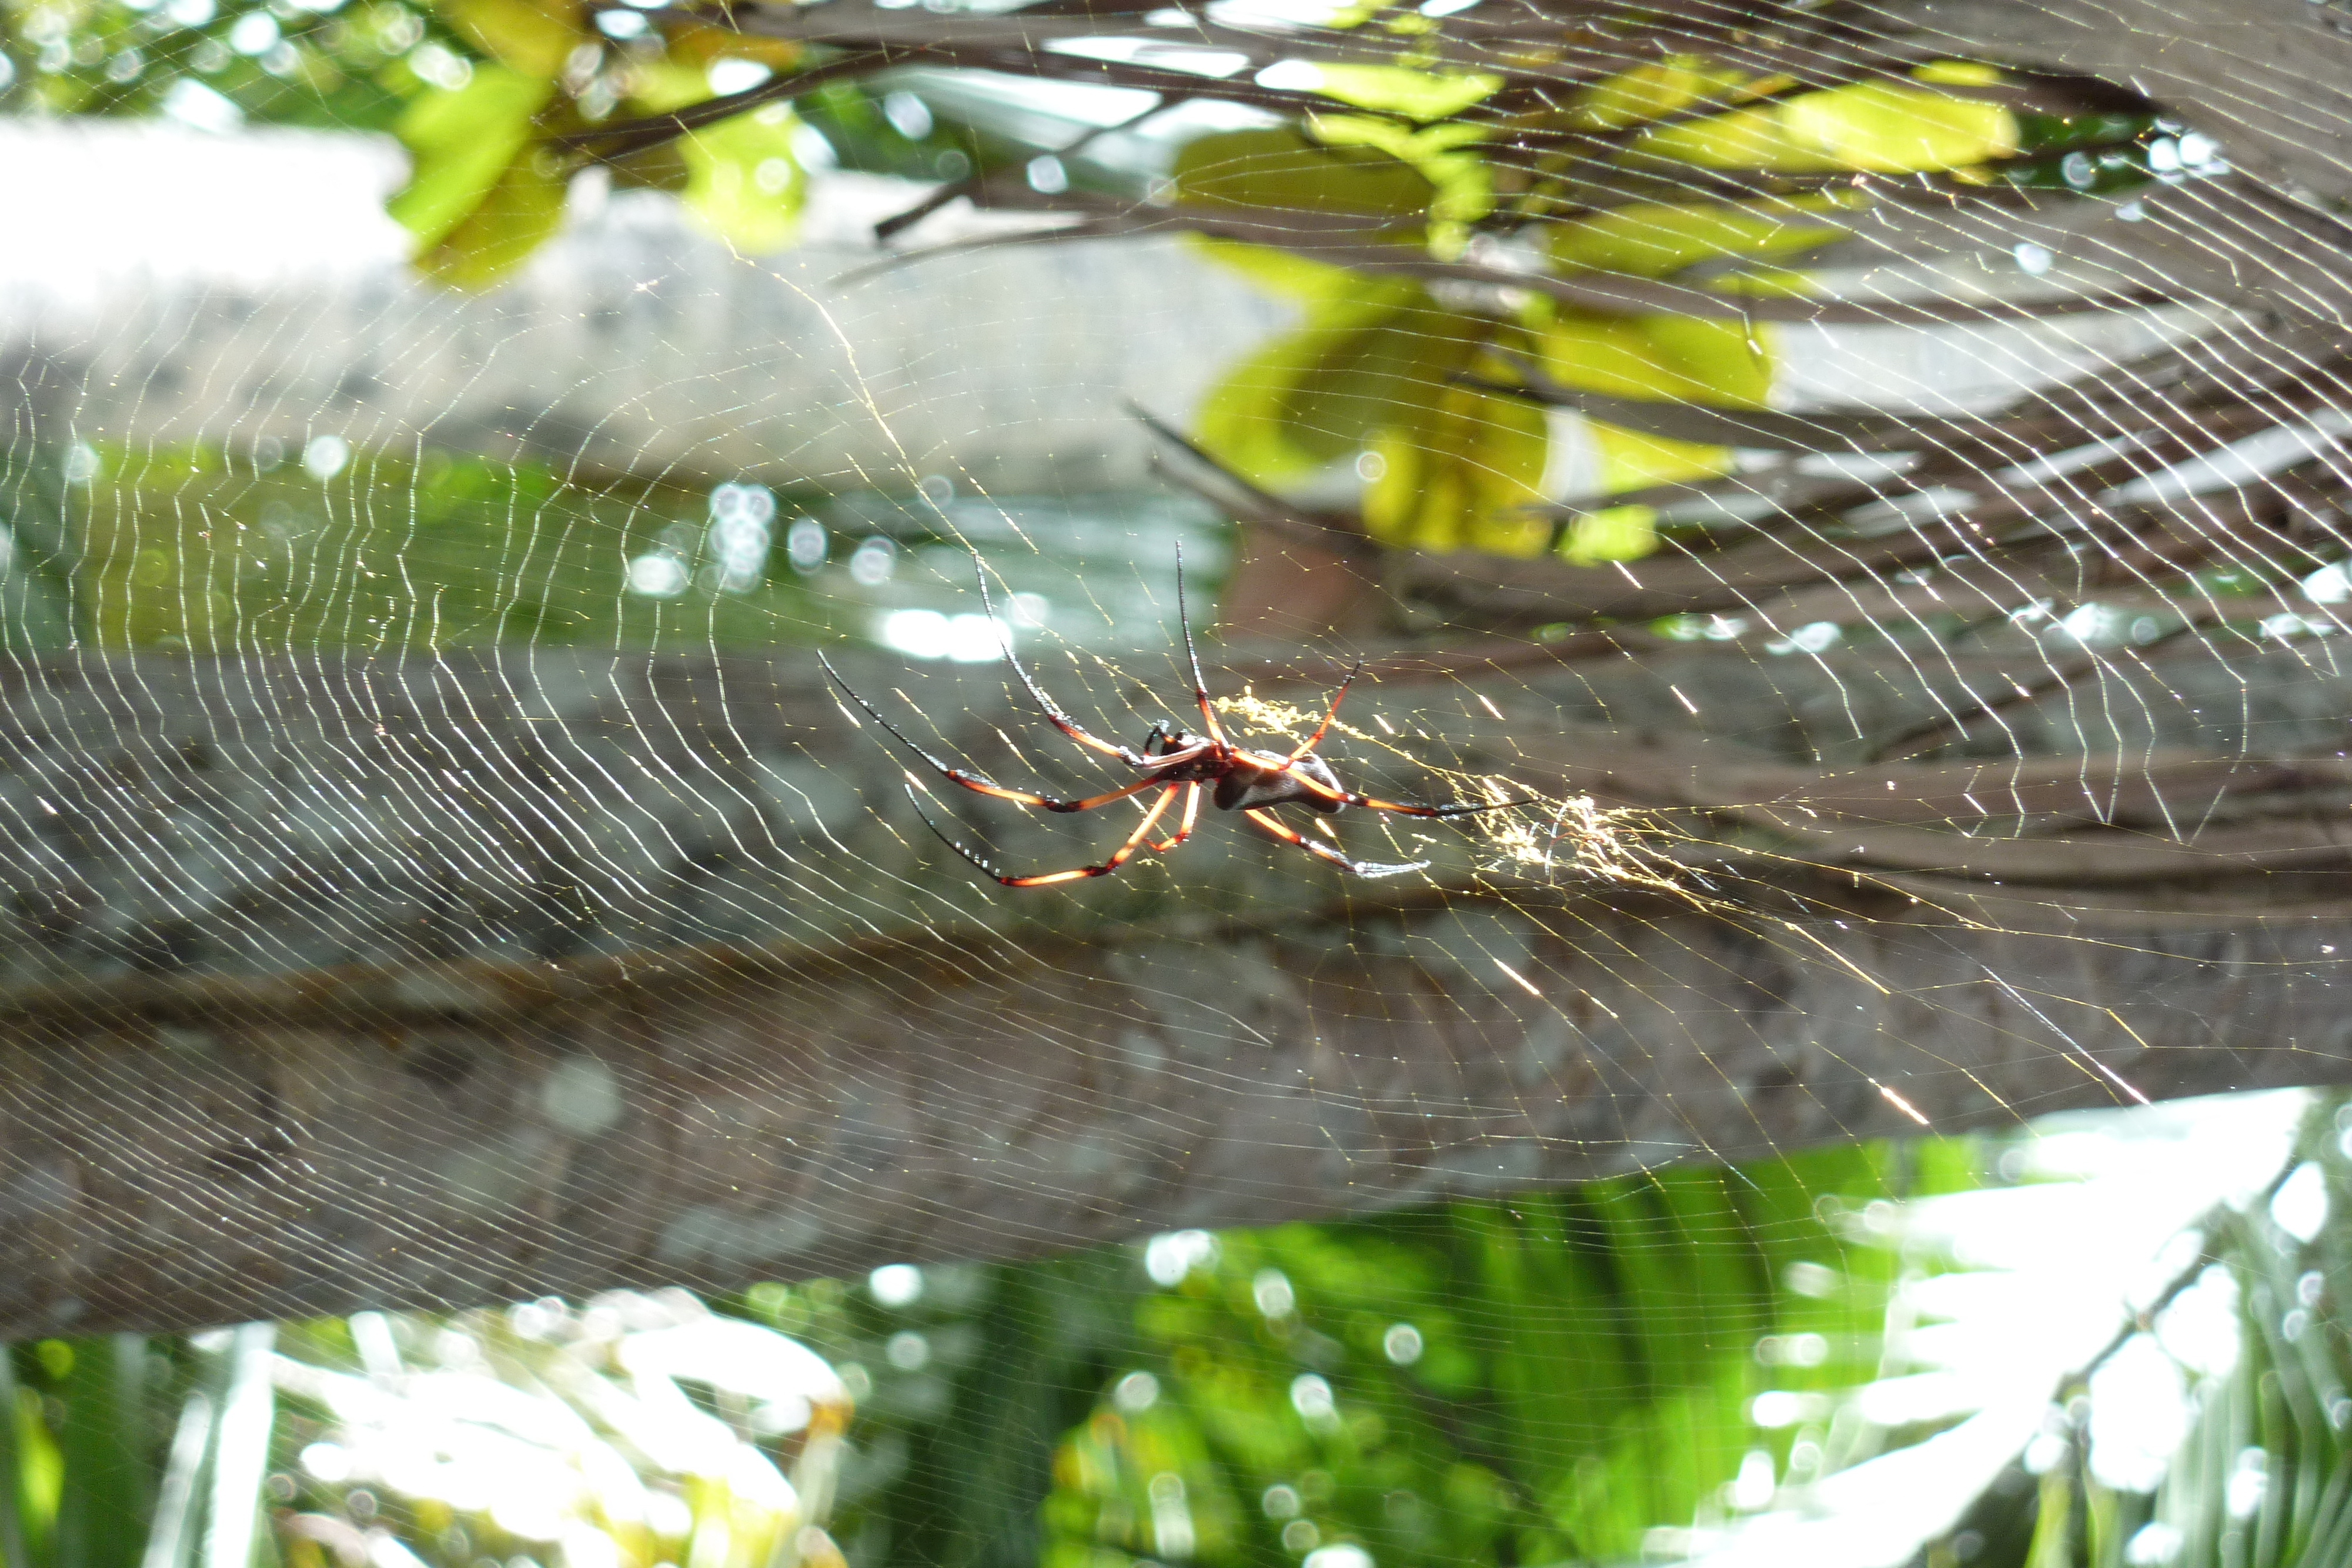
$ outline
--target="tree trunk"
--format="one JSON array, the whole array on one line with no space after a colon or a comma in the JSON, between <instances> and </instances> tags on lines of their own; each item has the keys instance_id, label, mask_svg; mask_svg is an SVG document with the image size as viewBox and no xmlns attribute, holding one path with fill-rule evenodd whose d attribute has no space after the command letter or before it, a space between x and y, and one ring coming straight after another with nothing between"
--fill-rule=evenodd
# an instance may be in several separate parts
<instances>
[{"instance_id":1,"label":"tree trunk","mask_svg":"<svg viewBox=\"0 0 2352 1568\"><path fill-rule=\"evenodd\" d=\"M2292 817L2312 857L2287 870L2231 847L2233 792L2336 788L2330 762L2167 772L2162 758L2340 731L2347 685L2284 655L2240 665L2239 701L2142 738L2121 785L2084 762L1866 765L1825 774L1800 757L1825 724L1895 725L1932 697L1868 668L1685 653L1455 676L1377 668L1350 704L1368 735L1393 727L1419 760L1651 808L1617 824L1651 836L1610 873L1511 862L1495 841L1440 825L1427 877L1355 881L1215 814L1180 852L1072 891L982 886L905 809L895 750L831 700L812 661L503 659L496 664L132 660L20 667L9 676L0 796L12 817L0 1196L0 1335L165 1327L401 1303L478 1302L660 1281L713 1288L914 1259L1015 1257L1156 1230L1368 1210L1890 1134L2003 1127L2050 1108L2352 1077L2339 947L2352 953L2332 818ZM955 755L1024 779L994 732L1057 738L1004 710L1000 674L866 662L848 673L874 695L902 686ZM965 820L1028 862L1074 864L1118 830L1087 815L1046 846L1013 808L980 801ZM1050 682L1083 723L1126 736L1160 708L1055 670ZM2098 856L2147 844L2151 787L2190 820L2189 873ZM1466 788L1357 745L1328 747L1349 779L1449 799ZM1601 709L1662 706L1672 685L1725 733L1601 728ZM1917 826L1964 795L2034 824L2037 840ZM2190 659L2150 665L2149 689L2192 695L2214 679ZM2216 914L2215 887L2252 870L2272 904ZM1349 816L1348 841L1380 855L1374 823ZM1260 666L1259 695L1314 700ZM2314 883L2300 915L2276 901Z\"/></svg>"}]
</instances>

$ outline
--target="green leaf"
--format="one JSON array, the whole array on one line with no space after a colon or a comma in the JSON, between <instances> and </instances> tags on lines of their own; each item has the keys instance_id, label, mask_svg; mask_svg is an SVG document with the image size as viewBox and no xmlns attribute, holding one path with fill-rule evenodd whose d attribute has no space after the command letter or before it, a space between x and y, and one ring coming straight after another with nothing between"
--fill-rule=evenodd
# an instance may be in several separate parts
<instances>
[{"instance_id":1,"label":"green leaf","mask_svg":"<svg viewBox=\"0 0 2352 1568\"><path fill-rule=\"evenodd\" d=\"M1434 194L1430 182L1411 164L1368 144L1336 146L1312 141L1297 128L1286 126L1224 132L1195 139L1180 149L1171 172L1179 201L1194 205L1280 213L1305 211L1360 214L1369 218L1391 219L1425 213Z\"/></svg>"},{"instance_id":2,"label":"green leaf","mask_svg":"<svg viewBox=\"0 0 2352 1568\"><path fill-rule=\"evenodd\" d=\"M516 153L469 212L419 259L419 267L435 279L461 288L482 289L507 278L560 229L571 172L559 157L549 150L527 145Z\"/></svg>"},{"instance_id":3,"label":"green leaf","mask_svg":"<svg viewBox=\"0 0 2352 1568\"><path fill-rule=\"evenodd\" d=\"M454 91L436 89L417 99L397 121L394 131L413 157L413 172L409 183L388 202L388 212L415 235L420 255L442 244L489 201L534 136L535 118L555 94L553 82L498 65L481 65L466 86Z\"/></svg>"},{"instance_id":4,"label":"green leaf","mask_svg":"<svg viewBox=\"0 0 2352 1568\"><path fill-rule=\"evenodd\" d=\"M1701 262L1734 257L1760 257L1801 253L1843 236L1844 227L1818 219L1862 204L1831 195L1731 204L1635 204L1609 209L1555 226L1548 241L1552 256L1566 267L1661 278Z\"/></svg>"},{"instance_id":5,"label":"green leaf","mask_svg":"<svg viewBox=\"0 0 2352 1568\"><path fill-rule=\"evenodd\" d=\"M2020 133L2015 115L1996 102L1954 98L1924 86L1867 80L1654 130L1635 144L1642 152L1711 168L1801 172L1950 171L2017 152Z\"/></svg>"},{"instance_id":6,"label":"green leaf","mask_svg":"<svg viewBox=\"0 0 2352 1568\"><path fill-rule=\"evenodd\" d=\"M1392 113L1423 123L1448 119L1489 97L1504 84L1501 77L1487 73L1437 72L1393 65L1325 64L1290 60L1275 68L1284 73L1279 86L1318 92L1355 107Z\"/></svg>"},{"instance_id":7,"label":"green leaf","mask_svg":"<svg viewBox=\"0 0 2352 1568\"><path fill-rule=\"evenodd\" d=\"M436 0L436 7L459 34L504 66L533 78L552 78L562 74L575 49L594 39L585 27L578 0Z\"/></svg>"},{"instance_id":8,"label":"green leaf","mask_svg":"<svg viewBox=\"0 0 2352 1568\"><path fill-rule=\"evenodd\" d=\"M148 1343L142 1335L119 1334L71 1341L70 1369L57 1392L65 1416L57 1436L63 1460L62 1484L55 1529L55 1560L61 1564L88 1564L91 1568L129 1568L140 1561L154 1495L157 1448L147 1402Z\"/></svg>"},{"instance_id":9,"label":"green leaf","mask_svg":"<svg viewBox=\"0 0 2352 1568\"><path fill-rule=\"evenodd\" d=\"M21 1502L21 1518L28 1544L40 1552L53 1542L64 1486L65 1459L42 1414L42 1397L32 1389L17 1387L15 1393L15 1445L18 1466L16 1477Z\"/></svg>"},{"instance_id":10,"label":"green leaf","mask_svg":"<svg viewBox=\"0 0 2352 1568\"><path fill-rule=\"evenodd\" d=\"M787 106L775 103L691 132L676 144L688 178L681 196L687 205L711 231L740 253L760 254L778 249L793 239L807 184L793 147L793 133L799 123Z\"/></svg>"}]
</instances>

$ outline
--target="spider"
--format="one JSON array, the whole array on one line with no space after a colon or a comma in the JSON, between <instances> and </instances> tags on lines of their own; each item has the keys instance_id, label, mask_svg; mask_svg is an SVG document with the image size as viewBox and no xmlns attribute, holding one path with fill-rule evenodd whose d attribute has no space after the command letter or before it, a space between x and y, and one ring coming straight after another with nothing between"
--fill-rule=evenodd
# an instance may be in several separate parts
<instances>
[{"instance_id":1,"label":"spider","mask_svg":"<svg viewBox=\"0 0 2352 1568\"><path fill-rule=\"evenodd\" d=\"M906 793L927 825L951 850L1004 887L1045 886L1115 873L1142 848L1164 854L1186 841L1195 828L1204 788L1218 810L1235 810L1269 835L1360 876L1382 877L1424 869L1428 862L1396 864L1360 862L1307 837L1269 813L1272 808L1295 803L1328 815L1354 806L1422 818L1449 819L1533 803L1528 800L1433 805L1391 801L1352 792L1342 786L1328 763L1315 753L1364 663L1360 659L1334 693L1320 722L1310 737L1285 755L1237 747L1225 736L1207 692L1186 612L1181 548L1176 563L1180 625L1205 735L1192 736L1171 722L1154 722L1139 751L1096 737L1070 718L1037 684L1003 638L1006 661L1049 721L1068 738L1146 774L1131 784L1091 797L1064 800L1003 786L977 773L948 765L912 739L847 684L821 651L818 655L828 675L853 702L948 781L977 793L1055 813L1082 812L1158 789L1140 822L1104 862L1071 870L1010 876L948 833L925 811L909 773ZM1180 824L1166 838L1150 838L1181 790L1184 797ZM982 565L979 574L982 602L992 625L996 616Z\"/></svg>"}]
</instances>

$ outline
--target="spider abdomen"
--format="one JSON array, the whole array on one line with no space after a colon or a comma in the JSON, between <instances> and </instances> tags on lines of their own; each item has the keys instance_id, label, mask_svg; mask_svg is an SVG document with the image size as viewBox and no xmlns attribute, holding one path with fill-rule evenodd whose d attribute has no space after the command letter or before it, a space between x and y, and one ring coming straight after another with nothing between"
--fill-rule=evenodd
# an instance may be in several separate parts
<instances>
[{"instance_id":1,"label":"spider abdomen","mask_svg":"<svg viewBox=\"0 0 2352 1568\"><path fill-rule=\"evenodd\" d=\"M1212 802L1222 810L1248 810L1297 803L1328 814L1346 809L1346 792L1326 762L1310 753L1293 760L1267 754L1234 750L1214 787Z\"/></svg>"}]
</instances>

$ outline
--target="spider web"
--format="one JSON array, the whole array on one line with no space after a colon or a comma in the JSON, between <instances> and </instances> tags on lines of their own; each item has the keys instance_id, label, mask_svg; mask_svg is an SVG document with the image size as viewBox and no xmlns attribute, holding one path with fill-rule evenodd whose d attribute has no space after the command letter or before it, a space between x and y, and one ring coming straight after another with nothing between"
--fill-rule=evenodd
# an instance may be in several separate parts
<instances>
[{"instance_id":1,"label":"spider web","mask_svg":"<svg viewBox=\"0 0 2352 1568\"><path fill-rule=\"evenodd\" d=\"M2006 204L1896 199L1802 262L1818 320L1756 307L1773 382L1758 407L1638 401L1527 378L1553 444L1539 512L1560 535L1535 559L1342 538L1368 472L1353 455L1288 486L1253 482L1129 411L1184 432L1235 365L1301 312L1166 233L1034 240L1040 201L946 209L910 235L942 254L885 267L872 231L931 187L854 170L817 173L799 248L747 257L696 233L663 195L582 186L568 231L503 290L461 299L410 280L379 202L399 168L380 141L284 132L212 141L172 127L11 125L11 206L41 215L2 315L13 385L0 784L8 887L5 1321L20 1334L842 1273L901 1260L1027 1255L1148 1232L1393 1207L1900 1133L2004 1126L2044 1109L2340 1076L2346 733L2341 230L2320 196L2235 167L2216 127L2164 121L2132 142L2151 164L2126 191L2031 190ZM1355 880L1213 811L1181 849L1071 888L1006 892L974 876L908 809L910 767L964 840L1014 871L1088 864L1135 826L1125 805L1060 820L961 797L832 694L814 649L922 746L1016 788L1085 794L1129 780L1055 734L995 657L1003 635L1089 731L1136 746L1155 721L1192 726L1174 588L1181 546L1221 717L1245 744L1287 752L1356 656L1372 661L1319 752L1351 789L1421 801L1541 800L1450 824L1349 812L1332 824L1348 854L1424 870ZM943 116L990 91L1026 108L1049 149L1132 110L933 70L887 84ZM1722 471L1597 495L1611 447L1597 427L1732 451ZM1489 256L1429 284L1472 313L1528 281ZM1149 171L1213 118L1088 144ZM1576 539L1633 506L1656 549L1578 559ZM1211 633L1248 589L1297 636ZM109 218L88 191L135 187Z\"/></svg>"}]
</instances>

